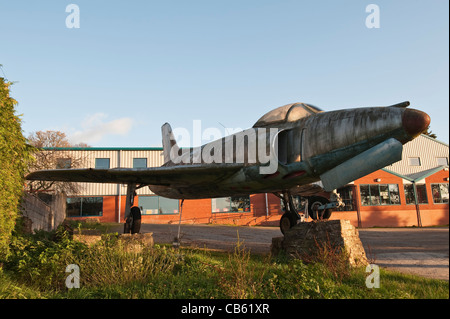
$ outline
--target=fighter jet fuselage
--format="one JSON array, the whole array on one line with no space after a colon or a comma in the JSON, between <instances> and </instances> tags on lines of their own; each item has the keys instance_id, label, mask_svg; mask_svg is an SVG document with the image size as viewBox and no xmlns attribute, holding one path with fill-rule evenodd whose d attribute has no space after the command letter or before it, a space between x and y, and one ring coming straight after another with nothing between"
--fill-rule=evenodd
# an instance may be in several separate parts
<instances>
[{"instance_id":1,"label":"fighter jet fuselage","mask_svg":"<svg viewBox=\"0 0 450 319\"><path fill-rule=\"evenodd\" d=\"M402 145L419 135L429 126L430 118L426 113L413 109L408 109L409 101L391 107L372 107L323 112L314 106L302 103L289 104L271 111L259 119L252 128L209 143L197 148L186 150L178 148L169 125L163 126L163 143L166 160L165 167L176 167L184 165L209 165L217 167L217 175L193 177L190 185L150 185L151 190L158 195L171 198L189 199L231 196L260 193L288 191L293 194L300 193L310 195L320 191L331 191L374 171L401 160ZM221 174L220 168L240 163L242 167L230 176Z\"/></svg>"}]
</instances>

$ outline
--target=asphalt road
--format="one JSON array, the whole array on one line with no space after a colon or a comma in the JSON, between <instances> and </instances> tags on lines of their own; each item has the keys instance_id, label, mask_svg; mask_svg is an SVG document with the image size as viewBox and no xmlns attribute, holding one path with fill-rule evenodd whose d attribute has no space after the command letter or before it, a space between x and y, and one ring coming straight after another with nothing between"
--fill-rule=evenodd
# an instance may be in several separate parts
<instances>
[{"instance_id":1,"label":"asphalt road","mask_svg":"<svg viewBox=\"0 0 450 319\"><path fill-rule=\"evenodd\" d=\"M373 263L386 268L431 278L449 280L449 227L443 228L379 228L359 229L360 238L369 260ZM181 227L181 245L203 248L232 251L238 240L254 253L270 253L272 238L282 236L278 227L252 227L208 225L183 225ZM153 232L154 243L172 243L178 232L178 225L156 224L142 224L140 233Z\"/></svg>"},{"instance_id":2,"label":"asphalt road","mask_svg":"<svg viewBox=\"0 0 450 319\"><path fill-rule=\"evenodd\" d=\"M365 249L367 257L370 259L374 259L374 263L382 267L408 273L415 274L431 278L449 280L449 227L444 228L385 228L377 229L375 228L359 230L361 240Z\"/></svg>"}]
</instances>

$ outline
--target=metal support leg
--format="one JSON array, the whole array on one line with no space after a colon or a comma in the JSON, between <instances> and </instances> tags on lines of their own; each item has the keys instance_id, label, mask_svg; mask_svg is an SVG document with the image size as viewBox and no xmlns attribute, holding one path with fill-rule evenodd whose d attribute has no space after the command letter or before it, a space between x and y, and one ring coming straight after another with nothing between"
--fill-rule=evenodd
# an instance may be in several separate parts
<instances>
[{"instance_id":1,"label":"metal support leg","mask_svg":"<svg viewBox=\"0 0 450 319\"><path fill-rule=\"evenodd\" d=\"M293 214L297 219L301 219L301 217L296 208L295 207L294 203L293 202L293 197L290 193L288 196L288 197L290 209L291 214Z\"/></svg>"},{"instance_id":2,"label":"metal support leg","mask_svg":"<svg viewBox=\"0 0 450 319\"><path fill-rule=\"evenodd\" d=\"M279 196L283 202L284 208L285 208L285 212L288 212L289 210L289 204L287 200L285 195L284 194L282 195L280 194Z\"/></svg>"},{"instance_id":3,"label":"metal support leg","mask_svg":"<svg viewBox=\"0 0 450 319\"><path fill-rule=\"evenodd\" d=\"M283 194L282 198L284 206L285 206L285 211L288 212L297 219L301 219L301 217L296 208L293 202L292 196L289 191L284 191Z\"/></svg>"},{"instance_id":4,"label":"metal support leg","mask_svg":"<svg viewBox=\"0 0 450 319\"><path fill-rule=\"evenodd\" d=\"M176 248L178 248L180 245L180 241L181 227L182 213L184 201L184 199L182 199L180 207L180 214L179 219L178 230L177 237L174 238L173 246Z\"/></svg>"},{"instance_id":5,"label":"metal support leg","mask_svg":"<svg viewBox=\"0 0 450 319\"><path fill-rule=\"evenodd\" d=\"M309 218L309 208L308 210L309 204L309 200L310 199L306 198L305 203L305 219Z\"/></svg>"}]
</instances>

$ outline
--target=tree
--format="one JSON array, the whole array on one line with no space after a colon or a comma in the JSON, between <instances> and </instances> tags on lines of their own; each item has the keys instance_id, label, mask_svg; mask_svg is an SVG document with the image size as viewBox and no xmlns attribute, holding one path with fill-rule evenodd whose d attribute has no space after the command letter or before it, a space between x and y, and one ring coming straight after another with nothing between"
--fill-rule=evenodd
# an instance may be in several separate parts
<instances>
[{"instance_id":1,"label":"tree","mask_svg":"<svg viewBox=\"0 0 450 319\"><path fill-rule=\"evenodd\" d=\"M0 174L0 187L2 192L0 196L0 259L6 256L8 252L9 243L14 226L20 210L20 204L23 192L24 176L26 172L28 164L32 161L32 147L28 145L22 133L20 117L15 114L15 107L17 103L9 94L9 88L11 83L0 77Z\"/></svg>"},{"instance_id":2,"label":"tree","mask_svg":"<svg viewBox=\"0 0 450 319\"><path fill-rule=\"evenodd\" d=\"M28 140L30 144L38 148L51 147L69 147L71 146L67 138L65 133L58 131L52 131L49 130L45 131L38 131L33 133L29 135Z\"/></svg>"},{"instance_id":3,"label":"tree","mask_svg":"<svg viewBox=\"0 0 450 319\"><path fill-rule=\"evenodd\" d=\"M421 134L423 134L435 139L437 138L437 135L431 132L433 131L430 128L430 126L428 126L426 131Z\"/></svg>"},{"instance_id":4,"label":"tree","mask_svg":"<svg viewBox=\"0 0 450 319\"><path fill-rule=\"evenodd\" d=\"M87 144L83 143L72 145L68 140L64 132L47 130L48 131L39 131L31 133L28 138L29 143L37 148L34 154L36 161L29 165L29 171L63 168L80 168L84 166L85 162L84 158L75 157L68 151L65 155L58 150L52 150L52 148L73 147L89 147ZM78 183L66 182L44 181L27 181L27 191L34 193L58 193L62 192L67 193L80 193L80 187Z\"/></svg>"},{"instance_id":5,"label":"tree","mask_svg":"<svg viewBox=\"0 0 450 319\"><path fill-rule=\"evenodd\" d=\"M64 132L58 131L46 130L48 131L39 131L31 133L28 138L29 143L35 147L40 148L64 147L89 147L89 145L85 143L80 143L72 145L68 140L66 135Z\"/></svg>"}]
</instances>

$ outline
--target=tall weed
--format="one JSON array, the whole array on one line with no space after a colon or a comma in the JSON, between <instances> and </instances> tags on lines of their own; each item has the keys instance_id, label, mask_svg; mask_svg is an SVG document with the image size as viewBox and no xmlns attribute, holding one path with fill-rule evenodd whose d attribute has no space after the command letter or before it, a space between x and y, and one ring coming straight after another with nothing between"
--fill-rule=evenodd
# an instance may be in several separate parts
<instances>
[{"instance_id":1,"label":"tall weed","mask_svg":"<svg viewBox=\"0 0 450 319\"><path fill-rule=\"evenodd\" d=\"M266 262L260 263L255 263L251 257L250 251L246 249L244 244L238 240L233 253L228 255L228 259L222 267L215 266L219 276L218 284L224 294L228 298L237 299L258 298L262 298L264 288L266 284L264 277L268 269L270 264L269 262L270 256L268 256Z\"/></svg>"},{"instance_id":2,"label":"tall weed","mask_svg":"<svg viewBox=\"0 0 450 319\"><path fill-rule=\"evenodd\" d=\"M117 240L113 246L108 241L102 240L87 250L78 262L80 267L80 280L82 285L87 287L98 286L104 286L116 284L122 285L137 281L146 281L156 276L163 274L171 273L176 265L180 262L180 258L172 249L158 246L152 247L143 247L137 250L128 250L126 245L122 240Z\"/></svg>"}]
</instances>

